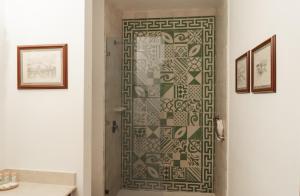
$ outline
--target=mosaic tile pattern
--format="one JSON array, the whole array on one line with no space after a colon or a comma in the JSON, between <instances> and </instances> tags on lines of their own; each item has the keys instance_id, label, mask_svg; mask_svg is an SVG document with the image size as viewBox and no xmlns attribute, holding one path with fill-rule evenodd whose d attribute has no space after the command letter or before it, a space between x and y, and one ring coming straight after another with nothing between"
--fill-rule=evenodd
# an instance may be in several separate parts
<instances>
[{"instance_id":1,"label":"mosaic tile pattern","mask_svg":"<svg viewBox=\"0 0 300 196\"><path fill-rule=\"evenodd\" d=\"M122 80L122 106L127 109L122 114L122 165L123 187L129 189L159 190L174 191L205 192L213 192L214 140L213 134L214 94L214 57L215 17L192 17L184 18L123 20L124 40L124 60Z\"/></svg>"}]
</instances>

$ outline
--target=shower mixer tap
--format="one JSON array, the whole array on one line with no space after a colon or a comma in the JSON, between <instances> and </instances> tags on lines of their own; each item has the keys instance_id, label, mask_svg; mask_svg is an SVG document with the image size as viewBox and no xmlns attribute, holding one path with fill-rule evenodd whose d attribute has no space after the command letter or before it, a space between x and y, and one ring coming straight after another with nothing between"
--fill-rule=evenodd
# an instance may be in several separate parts
<instances>
[{"instance_id":1,"label":"shower mixer tap","mask_svg":"<svg viewBox=\"0 0 300 196\"><path fill-rule=\"evenodd\" d=\"M215 134L217 141L222 142L224 142L225 138L224 133L224 128L223 121L219 116L215 116L214 118L215 128L214 127L215 131Z\"/></svg>"}]
</instances>

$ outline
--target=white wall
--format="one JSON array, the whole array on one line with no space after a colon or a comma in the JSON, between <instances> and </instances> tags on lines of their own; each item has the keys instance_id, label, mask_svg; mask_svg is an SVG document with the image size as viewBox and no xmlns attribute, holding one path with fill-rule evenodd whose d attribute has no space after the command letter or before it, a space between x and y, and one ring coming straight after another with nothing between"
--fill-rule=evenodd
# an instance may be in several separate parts
<instances>
[{"instance_id":1,"label":"white wall","mask_svg":"<svg viewBox=\"0 0 300 196\"><path fill-rule=\"evenodd\" d=\"M83 179L83 195L88 196L92 196L92 135L93 131L92 126L92 115L93 107L92 100L93 102L92 95L92 82L93 82L92 78L93 72L92 74L93 60L93 0L85 0L85 67L85 71L84 76L85 74L84 91L84 113L85 111L84 118L84 157L83 174L84 172Z\"/></svg>"},{"instance_id":2,"label":"white wall","mask_svg":"<svg viewBox=\"0 0 300 196\"><path fill-rule=\"evenodd\" d=\"M299 119L300 101L300 93L299 89L300 79L299 75L300 71L299 61L300 41L300 1L296 0L230 0L230 125L229 129L230 133L229 156L229 196L297 196L299 193L299 173L300 129L298 125ZM274 34L277 34L277 86L278 92L275 94L253 94L239 95L235 93L234 61L238 56L262 42Z\"/></svg>"},{"instance_id":3,"label":"white wall","mask_svg":"<svg viewBox=\"0 0 300 196\"><path fill-rule=\"evenodd\" d=\"M5 122L4 127L0 131L5 133L4 152L5 163L4 167L9 168L18 168L48 170L71 171L77 173L77 184L80 195L82 195L83 173L84 106L84 14L85 0L45 0L41 1L33 0L6 0L5 11L5 22L7 34L7 53L4 65L5 77L5 84L4 89L0 89L5 93ZM59 43L69 43L69 90L17 90L16 78L17 74L16 57L16 46L30 44L56 44Z\"/></svg>"},{"instance_id":4,"label":"white wall","mask_svg":"<svg viewBox=\"0 0 300 196\"><path fill-rule=\"evenodd\" d=\"M228 11L227 0L221 0L219 5L217 9L216 20L216 98L215 102L216 106L215 111L220 118L224 120L225 134L225 138L224 142L216 142L215 145L215 180L215 192L217 196L226 196L227 192L227 176L228 168L227 164L228 158L227 159L228 141L228 112L227 105L228 99L227 95L228 89L227 85L228 79L228 42L227 35L228 37Z\"/></svg>"},{"instance_id":5,"label":"white wall","mask_svg":"<svg viewBox=\"0 0 300 196\"><path fill-rule=\"evenodd\" d=\"M4 89L5 85L4 80L5 72L4 59L5 53L4 55L5 48L4 50L5 45L5 41L4 22L4 1L0 0L0 89ZM4 130L3 132L4 126L4 116L5 118L4 111L4 104L5 106L4 100L5 94L3 90L1 90L0 93L0 155L3 155L4 151L4 144L3 146L4 138ZM3 169L4 165L4 157L2 156L0 156L0 170Z\"/></svg>"},{"instance_id":6,"label":"white wall","mask_svg":"<svg viewBox=\"0 0 300 196\"><path fill-rule=\"evenodd\" d=\"M92 146L92 196L100 196L104 195L104 185L105 181L104 177L105 173L104 168L104 155L105 151L104 147L105 139L105 80L105 19L105 0L93 0L93 35L92 39L93 45L93 55L92 92L93 115L92 117L93 121Z\"/></svg>"}]
</instances>

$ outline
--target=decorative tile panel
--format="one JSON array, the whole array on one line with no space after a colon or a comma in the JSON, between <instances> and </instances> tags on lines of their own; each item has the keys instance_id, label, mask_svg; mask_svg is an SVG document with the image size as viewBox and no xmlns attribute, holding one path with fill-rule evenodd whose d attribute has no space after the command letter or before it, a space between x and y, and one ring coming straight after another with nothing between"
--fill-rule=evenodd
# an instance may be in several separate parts
<instances>
[{"instance_id":1,"label":"decorative tile panel","mask_svg":"<svg viewBox=\"0 0 300 196\"><path fill-rule=\"evenodd\" d=\"M124 60L122 76L122 106L126 108L122 115L122 167L123 187L129 189L201 192L213 192L214 146L213 119L214 114L215 50L214 46L215 34L215 17L189 17L182 18L136 19L123 21Z\"/></svg>"}]
</instances>

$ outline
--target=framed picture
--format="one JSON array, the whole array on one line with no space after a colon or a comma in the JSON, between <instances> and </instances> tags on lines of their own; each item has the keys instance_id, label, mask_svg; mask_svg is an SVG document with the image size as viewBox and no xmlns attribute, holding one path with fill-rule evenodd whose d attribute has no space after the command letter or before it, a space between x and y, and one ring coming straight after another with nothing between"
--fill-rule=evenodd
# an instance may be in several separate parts
<instances>
[{"instance_id":1,"label":"framed picture","mask_svg":"<svg viewBox=\"0 0 300 196\"><path fill-rule=\"evenodd\" d=\"M68 89L68 47L66 43L61 45L46 45L24 46L18 46L17 50L18 78L18 89Z\"/></svg>"},{"instance_id":2,"label":"framed picture","mask_svg":"<svg viewBox=\"0 0 300 196\"><path fill-rule=\"evenodd\" d=\"M249 93L250 91L250 51L247 52L238 58L236 60L236 92L239 93Z\"/></svg>"},{"instance_id":3,"label":"framed picture","mask_svg":"<svg viewBox=\"0 0 300 196\"><path fill-rule=\"evenodd\" d=\"M273 36L256 47L252 50L251 61L252 87L252 92L257 93L265 93L276 92L276 35Z\"/></svg>"}]
</instances>

